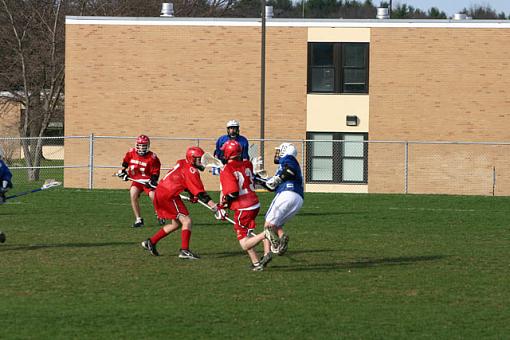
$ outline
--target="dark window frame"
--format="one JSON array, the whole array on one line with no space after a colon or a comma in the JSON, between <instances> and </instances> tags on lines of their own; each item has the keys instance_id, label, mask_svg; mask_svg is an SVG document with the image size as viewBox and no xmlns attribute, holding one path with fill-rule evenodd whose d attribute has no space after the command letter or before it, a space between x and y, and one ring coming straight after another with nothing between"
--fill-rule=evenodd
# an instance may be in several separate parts
<instances>
[{"instance_id":1,"label":"dark window frame","mask_svg":"<svg viewBox=\"0 0 510 340\"><path fill-rule=\"evenodd\" d=\"M336 132L314 131L307 132L306 155L306 183L315 184L368 184L368 142L368 133L348 132ZM344 143L338 142L333 142L333 151L332 156L314 156L312 153L312 146L313 140L312 135L321 134L333 134L333 141L344 140L344 135L362 135L364 148L363 151L363 157L345 156L343 150ZM342 180L343 174L342 164L344 159L363 159L364 163L363 166L363 181L348 181ZM332 159L333 172L333 176L332 180L312 180L312 159Z\"/></svg>"},{"instance_id":2,"label":"dark window frame","mask_svg":"<svg viewBox=\"0 0 510 340\"><path fill-rule=\"evenodd\" d=\"M369 94L369 54L370 44L366 42L308 42L307 79L307 93L312 94L316 93L318 94L325 93L348 94ZM332 44L333 57L334 79L332 91L324 91L312 90L312 70L315 69L326 68L326 66L316 66L312 65L314 49L311 46L317 44ZM346 91L345 88L344 69L365 69L365 87L359 91ZM365 62L363 67L348 67L344 66L345 61L344 56L345 55L344 50L350 45L362 45L366 46L365 51Z\"/></svg>"}]
</instances>

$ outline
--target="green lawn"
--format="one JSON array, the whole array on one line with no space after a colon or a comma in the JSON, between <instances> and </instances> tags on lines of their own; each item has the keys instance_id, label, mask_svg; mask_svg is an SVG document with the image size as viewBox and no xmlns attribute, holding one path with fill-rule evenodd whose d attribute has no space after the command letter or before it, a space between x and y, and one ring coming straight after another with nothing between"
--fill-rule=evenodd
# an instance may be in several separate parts
<instances>
[{"instance_id":1,"label":"green lawn","mask_svg":"<svg viewBox=\"0 0 510 340\"><path fill-rule=\"evenodd\" d=\"M510 275L509 256L510 252L509 197L484 197L342 194L306 194L304 209L287 226L290 237L289 250L285 256L275 258L264 272L250 272L248 257L241 251L230 225L213 219L209 212L197 204L190 208L194 223L191 248L203 257L197 261L179 260L180 234L175 233L160 242L158 249L163 256L152 257L138 245L158 229L148 199L142 199L147 228L130 229L133 220L127 191L52 189L11 200L0 207L0 229L7 234L7 242L0 245L0 317L2 328L0 338L81 339L344 339L502 339L510 337ZM261 194L262 212L258 220L260 231L272 194Z\"/></svg>"}]
</instances>

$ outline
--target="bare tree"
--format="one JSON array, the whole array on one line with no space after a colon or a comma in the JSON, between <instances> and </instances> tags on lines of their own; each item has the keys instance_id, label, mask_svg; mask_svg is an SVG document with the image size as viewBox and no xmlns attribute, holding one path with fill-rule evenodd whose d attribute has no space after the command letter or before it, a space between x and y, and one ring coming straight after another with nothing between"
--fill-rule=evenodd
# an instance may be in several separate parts
<instances>
[{"instance_id":1,"label":"bare tree","mask_svg":"<svg viewBox=\"0 0 510 340\"><path fill-rule=\"evenodd\" d=\"M160 15L162 0L73 0L73 7L75 11L79 11L80 15L122 16L129 17L156 17ZM217 17L222 16L231 9L236 0L173 0L174 7L176 16L189 17Z\"/></svg>"},{"instance_id":2,"label":"bare tree","mask_svg":"<svg viewBox=\"0 0 510 340\"><path fill-rule=\"evenodd\" d=\"M3 67L0 71L0 88L8 92L10 99L20 103L22 108L19 129L20 136L29 138L23 140L22 145L26 165L29 169L28 174L29 180L37 180L39 176L39 169L33 168L41 165L42 155L42 139L32 137L42 137L52 117L57 111L62 109L62 97L64 89L64 0L0 0L0 41L3 51L0 56Z\"/></svg>"},{"instance_id":3,"label":"bare tree","mask_svg":"<svg viewBox=\"0 0 510 340\"><path fill-rule=\"evenodd\" d=\"M503 12L497 14L495 10L489 5L473 5L468 9L464 8L462 12L466 14L474 19L502 19L502 20L506 19L505 13Z\"/></svg>"}]
</instances>

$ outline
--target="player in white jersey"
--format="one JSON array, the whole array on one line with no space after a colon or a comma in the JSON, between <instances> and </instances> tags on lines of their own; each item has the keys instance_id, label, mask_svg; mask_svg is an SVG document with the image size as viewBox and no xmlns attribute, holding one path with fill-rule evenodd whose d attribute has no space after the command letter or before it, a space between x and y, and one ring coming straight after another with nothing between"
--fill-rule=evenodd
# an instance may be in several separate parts
<instances>
[{"instance_id":1,"label":"player in white jersey","mask_svg":"<svg viewBox=\"0 0 510 340\"><path fill-rule=\"evenodd\" d=\"M273 200L265 216L264 233L271 243L271 252L282 256L287 250L289 238L283 229L284 224L300 210L303 204L304 194L302 172L296 157L297 151L294 145L290 143L283 143L276 149L274 162L279 165L276 174L269 179L265 180L258 178L254 179L271 191L275 191L276 195Z\"/></svg>"}]
</instances>

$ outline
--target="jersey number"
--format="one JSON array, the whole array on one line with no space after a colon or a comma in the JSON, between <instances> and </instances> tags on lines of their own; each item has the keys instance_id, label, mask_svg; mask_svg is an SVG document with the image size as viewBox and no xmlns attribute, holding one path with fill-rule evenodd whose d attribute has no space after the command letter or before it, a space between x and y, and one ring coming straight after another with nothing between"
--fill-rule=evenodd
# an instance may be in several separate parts
<instances>
[{"instance_id":1,"label":"jersey number","mask_svg":"<svg viewBox=\"0 0 510 340\"><path fill-rule=\"evenodd\" d=\"M253 192L255 191L251 178L252 178L252 173L250 169L246 167L245 172L246 177L240 172L235 170L234 174L238 181L239 188L240 188L239 192L239 196L241 196L249 193L250 191ZM245 177L247 180L246 184L245 182Z\"/></svg>"},{"instance_id":2,"label":"jersey number","mask_svg":"<svg viewBox=\"0 0 510 340\"><path fill-rule=\"evenodd\" d=\"M130 167L130 171L133 176L135 174L135 170L136 166L135 165L131 165ZM139 167L141 168L138 168L142 176L145 176L145 169L147 168L143 167Z\"/></svg>"},{"instance_id":3,"label":"jersey number","mask_svg":"<svg viewBox=\"0 0 510 340\"><path fill-rule=\"evenodd\" d=\"M180 164L176 164L173 168L172 167L168 173L167 173L163 179L163 180L165 179L180 167Z\"/></svg>"}]
</instances>

